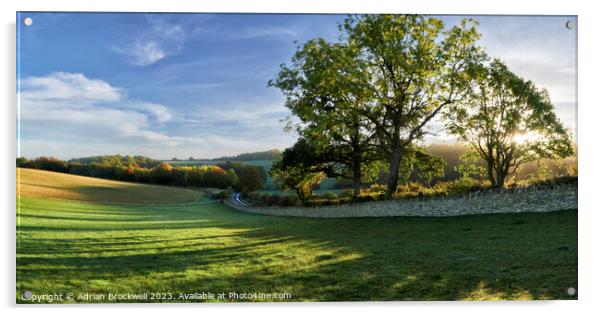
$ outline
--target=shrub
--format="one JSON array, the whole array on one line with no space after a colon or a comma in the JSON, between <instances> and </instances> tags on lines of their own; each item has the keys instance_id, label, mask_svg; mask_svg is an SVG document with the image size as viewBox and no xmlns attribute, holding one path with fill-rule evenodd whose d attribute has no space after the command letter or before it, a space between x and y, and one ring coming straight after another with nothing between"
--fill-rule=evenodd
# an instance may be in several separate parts
<instances>
[{"instance_id":1,"label":"shrub","mask_svg":"<svg viewBox=\"0 0 602 316\"><path fill-rule=\"evenodd\" d=\"M470 192L479 190L483 188L482 184L478 181L474 179L468 178L461 178L447 182L446 191L449 195L459 195L464 194Z\"/></svg>"},{"instance_id":2,"label":"shrub","mask_svg":"<svg viewBox=\"0 0 602 316\"><path fill-rule=\"evenodd\" d=\"M321 198L328 200L333 200L338 198L337 194L336 194L333 192L324 192L326 193L322 194Z\"/></svg>"},{"instance_id":3,"label":"shrub","mask_svg":"<svg viewBox=\"0 0 602 316\"><path fill-rule=\"evenodd\" d=\"M230 198L230 192L225 190L221 190L223 191L220 191L211 195L212 198L215 199L222 200L226 200Z\"/></svg>"},{"instance_id":4,"label":"shrub","mask_svg":"<svg viewBox=\"0 0 602 316\"><path fill-rule=\"evenodd\" d=\"M326 206L333 205L338 205L340 204L340 200L338 199L331 199L333 200L318 198L314 198L316 199L311 199L307 201L306 200L306 205L312 207Z\"/></svg>"},{"instance_id":5,"label":"shrub","mask_svg":"<svg viewBox=\"0 0 602 316\"><path fill-rule=\"evenodd\" d=\"M295 196L291 196L285 195L280 197L279 205L285 207L295 206L300 204L302 202Z\"/></svg>"},{"instance_id":6,"label":"shrub","mask_svg":"<svg viewBox=\"0 0 602 316\"><path fill-rule=\"evenodd\" d=\"M387 186L383 184L378 184L372 184L369 189L369 192L376 193L385 193L387 189Z\"/></svg>"},{"instance_id":7,"label":"shrub","mask_svg":"<svg viewBox=\"0 0 602 316\"><path fill-rule=\"evenodd\" d=\"M353 196L353 190L351 189L345 189L341 191L338 196L340 198L352 198Z\"/></svg>"},{"instance_id":8,"label":"shrub","mask_svg":"<svg viewBox=\"0 0 602 316\"><path fill-rule=\"evenodd\" d=\"M270 195L267 199L267 203L269 206L273 206L281 204L280 203L280 196L275 194L274 195Z\"/></svg>"}]
</instances>

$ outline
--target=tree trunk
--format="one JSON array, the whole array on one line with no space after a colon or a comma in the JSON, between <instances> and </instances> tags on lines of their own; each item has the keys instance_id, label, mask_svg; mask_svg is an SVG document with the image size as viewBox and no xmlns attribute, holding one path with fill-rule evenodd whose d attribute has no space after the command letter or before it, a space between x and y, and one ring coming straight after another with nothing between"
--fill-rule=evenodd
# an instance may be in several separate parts
<instances>
[{"instance_id":1,"label":"tree trunk","mask_svg":"<svg viewBox=\"0 0 602 316\"><path fill-rule=\"evenodd\" d=\"M390 200L395 192L397 191L397 187L398 183L400 162L402 151L399 141L397 141L394 149L391 156L390 164L388 181L387 190L385 195L385 199Z\"/></svg>"},{"instance_id":2,"label":"tree trunk","mask_svg":"<svg viewBox=\"0 0 602 316\"><path fill-rule=\"evenodd\" d=\"M302 203L303 206L306 206L307 199L304 193L301 189L297 188L296 191L297 194L299 198Z\"/></svg>"},{"instance_id":3,"label":"tree trunk","mask_svg":"<svg viewBox=\"0 0 602 316\"><path fill-rule=\"evenodd\" d=\"M353 179L353 199L357 199L359 195L361 186L361 150L359 146L359 144L354 144L354 148L352 165Z\"/></svg>"},{"instance_id":4,"label":"tree trunk","mask_svg":"<svg viewBox=\"0 0 602 316\"><path fill-rule=\"evenodd\" d=\"M487 161L487 175L492 187L497 187L497 176L495 172L495 169L493 161L491 158L488 158Z\"/></svg>"},{"instance_id":5,"label":"tree trunk","mask_svg":"<svg viewBox=\"0 0 602 316\"><path fill-rule=\"evenodd\" d=\"M495 187L497 188L501 188L504 187L505 181L506 176L507 178L507 173L501 172L500 171L497 175L497 182Z\"/></svg>"}]
</instances>

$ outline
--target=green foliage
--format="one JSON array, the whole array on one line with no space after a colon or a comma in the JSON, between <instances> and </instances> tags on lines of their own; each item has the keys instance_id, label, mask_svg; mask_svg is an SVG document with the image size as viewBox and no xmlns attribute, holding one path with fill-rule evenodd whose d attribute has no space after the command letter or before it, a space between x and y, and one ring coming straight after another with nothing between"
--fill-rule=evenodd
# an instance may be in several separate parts
<instances>
[{"instance_id":1,"label":"green foliage","mask_svg":"<svg viewBox=\"0 0 602 316\"><path fill-rule=\"evenodd\" d=\"M538 163L537 166L537 171L536 173L532 173L527 176L525 180L528 184L533 184L547 180L551 178L551 171L549 167L546 164L542 163Z\"/></svg>"},{"instance_id":2,"label":"green foliage","mask_svg":"<svg viewBox=\"0 0 602 316\"><path fill-rule=\"evenodd\" d=\"M159 165L161 161L146 157L142 156L132 156L128 155L124 156L120 155L107 155L103 156L96 156L80 158L72 159L68 162L78 162L85 165L96 164L108 166L130 166L146 168L153 168Z\"/></svg>"},{"instance_id":3,"label":"green foliage","mask_svg":"<svg viewBox=\"0 0 602 316\"><path fill-rule=\"evenodd\" d=\"M238 162L227 161L222 163L219 163L216 165L227 171L234 170L235 174L233 176L238 180L238 184L237 190L243 192L247 192L262 189L267 180L267 173L262 165L257 165L245 164Z\"/></svg>"},{"instance_id":4,"label":"green foliage","mask_svg":"<svg viewBox=\"0 0 602 316\"><path fill-rule=\"evenodd\" d=\"M17 158L16 159L16 166L18 167L22 167L26 165L29 161L27 158L23 157L19 157Z\"/></svg>"},{"instance_id":5,"label":"green foliage","mask_svg":"<svg viewBox=\"0 0 602 316\"><path fill-rule=\"evenodd\" d=\"M299 47L292 59L292 65L282 65L278 78L270 81L269 85L280 88L286 96L286 105L302 122L296 126L290 125L317 148L318 153L336 166L327 175L353 179L356 197L363 178L383 168L372 168L372 161L381 160L389 162L389 197L396 187L400 174L412 173L412 168L400 171L400 162L411 165L413 161L415 143L425 135L424 128L445 106L464 98L473 66L483 58L475 43L479 37L473 20L465 20L458 26L445 30L442 21L438 18L413 15L362 15L348 17L340 27L341 35L338 43L330 43L320 38L311 40ZM426 163L418 165L426 182L431 182L434 177L441 175L442 161L435 159L415 159Z\"/></svg>"},{"instance_id":6,"label":"green foliage","mask_svg":"<svg viewBox=\"0 0 602 316\"><path fill-rule=\"evenodd\" d=\"M366 72L370 74L368 83L374 108L371 119L376 125L378 143L389 162L387 198L390 198L396 189L400 175L407 175L407 171L399 170L412 163L410 154L414 149L416 142L422 139L426 132L425 126L447 106L463 99L467 93L469 80L472 74L474 66L483 58L483 54L476 45L479 35L476 30L476 22L472 20L463 20L460 25L445 29L442 21L438 18L415 15L366 15L347 18L342 27L346 32L346 39L362 49L362 58L368 66ZM439 166L429 165L436 168L426 172L427 180L431 180L438 172Z\"/></svg>"},{"instance_id":7,"label":"green foliage","mask_svg":"<svg viewBox=\"0 0 602 316\"><path fill-rule=\"evenodd\" d=\"M21 160L22 164L18 166L20 167L45 170L59 172L68 172L68 163L59 159L52 157L39 157L28 161Z\"/></svg>"},{"instance_id":8,"label":"green foliage","mask_svg":"<svg viewBox=\"0 0 602 316\"><path fill-rule=\"evenodd\" d=\"M224 161L240 161L263 160L269 160L271 161L280 159L282 154L280 150L276 149L271 149L271 150L256 152L248 153L244 153L233 156L226 156L217 158L211 160ZM193 160L195 159L190 159Z\"/></svg>"},{"instance_id":9,"label":"green foliage","mask_svg":"<svg viewBox=\"0 0 602 316\"><path fill-rule=\"evenodd\" d=\"M241 165L235 169L238 177L238 182L236 186L236 189L242 192L248 192L257 190L262 188L265 181L260 170L261 167L254 166L248 165Z\"/></svg>"},{"instance_id":10,"label":"green foliage","mask_svg":"<svg viewBox=\"0 0 602 316\"><path fill-rule=\"evenodd\" d=\"M461 178L445 183L447 195L460 195L465 194L469 192L480 190L484 188L483 184L479 181L474 179L468 178Z\"/></svg>"},{"instance_id":11,"label":"green foliage","mask_svg":"<svg viewBox=\"0 0 602 316\"><path fill-rule=\"evenodd\" d=\"M486 163L487 176L494 187L500 187L504 185L508 175L514 174L521 165L543 159L555 159L567 157L574 153L569 132L561 123L557 117L547 91L536 87L532 82L522 79L508 69L501 61L494 59L493 61L480 67L475 73L471 82L471 97L450 107L446 115L450 132L460 137L463 141L468 142Z\"/></svg>"},{"instance_id":12,"label":"green foliage","mask_svg":"<svg viewBox=\"0 0 602 316\"><path fill-rule=\"evenodd\" d=\"M330 192L326 192L320 196L321 198L329 200L333 200L338 198L338 195L336 193Z\"/></svg>"},{"instance_id":13,"label":"green foliage","mask_svg":"<svg viewBox=\"0 0 602 316\"><path fill-rule=\"evenodd\" d=\"M374 125L366 116L371 109L368 87L366 83L369 77L359 48L348 42L331 43L319 38L307 42L299 47L292 59L292 65L282 65L278 78L269 81L269 85L280 88L286 97L286 106L301 120L296 126L288 125L289 130L295 127L297 131L307 142L311 142L314 156L321 157L318 168L322 168L326 164L330 165L326 171L328 176L352 180L357 195L367 167L375 158L375 147L373 143Z\"/></svg>"},{"instance_id":14,"label":"green foliage","mask_svg":"<svg viewBox=\"0 0 602 316\"><path fill-rule=\"evenodd\" d=\"M462 178L472 178L470 177L479 178L484 177L486 173L485 167L480 164L482 160L481 156L476 151L472 150L468 150L460 157L461 163L456 166L455 170L461 174Z\"/></svg>"},{"instance_id":15,"label":"green foliage","mask_svg":"<svg viewBox=\"0 0 602 316\"><path fill-rule=\"evenodd\" d=\"M285 150L280 161L276 161L272 166L270 173L276 184L282 189L286 191L291 190L295 190L300 200L304 203L312 196L314 190L332 169L332 166L324 162L324 157L317 153L315 147L304 139L302 138L296 142L294 146Z\"/></svg>"},{"instance_id":16,"label":"green foliage","mask_svg":"<svg viewBox=\"0 0 602 316\"><path fill-rule=\"evenodd\" d=\"M160 165L152 169L151 174L152 179L155 183L160 184L166 185L171 183L173 179L173 169L174 169L170 164L166 163L161 163Z\"/></svg>"},{"instance_id":17,"label":"green foliage","mask_svg":"<svg viewBox=\"0 0 602 316\"><path fill-rule=\"evenodd\" d=\"M219 200L226 200L230 198L231 194L231 192L229 191L224 190L220 191L211 195L211 198Z\"/></svg>"},{"instance_id":18,"label":"green foliage","mask_svg":"<svg viewBox=\"0 0 602 316\"><path fill-rule=\"evenodd\" d=\"M326 178L326 174L323 172L318 172L314 173L306 173L302 174L300 178L301 180L296 184L295 188L297 192L299 199L303 202L307 201L312 195L315 187L318 186L323 179Z\"/></svg>"},{"instance_id":19,"label":"green foliage","mask_svg":"<svg viewBox=\"0 0 602 316\"><path fill-rule=\"evenodd\" d=\"M182 166L176 167L164 162L153 168L143 168L134 163L127 165L103 163L103 164L93 162L89 164L83 164L78 161L67 162L54 158L40 157L23 163L22 167L67 173L92 177L135 182L167 185L200 187L227 188L235 186L247 190L254 190L262 187L264 182L261 172L262 168L255 166L236 166L241 175L237 174L235 169L225 170L219 166L213 165L189 166Z\"/></svg>"},{"instance_id":20,"label":"green foliage","mask_svg":"<svg viewBox=\"0 0 602 316\"><path fill-rule=\"evenodd\" d=\"M297 196L282 195L276 194L268 194L270 193L261 194L257 192L250 192L245 194L245 198L249 199L253 205L258 206L276 206L287 207L296 206L302 203Z\"/></svg>"}]
</instances>

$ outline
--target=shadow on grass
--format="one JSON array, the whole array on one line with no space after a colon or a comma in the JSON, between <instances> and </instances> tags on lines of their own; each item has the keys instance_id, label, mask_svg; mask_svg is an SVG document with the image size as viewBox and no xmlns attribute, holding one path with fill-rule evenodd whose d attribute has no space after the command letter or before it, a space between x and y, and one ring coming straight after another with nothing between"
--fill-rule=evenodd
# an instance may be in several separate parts
<instances>
[{"instance_id":1,"label":"shadow on grass","mask_svg":"<svg viewBox=\"0 0 602 316\"><path fill-rule=\"evenodd\" d=\"M176 207L154 207L147 210L147 220L125 221L117 226L111 222L119 217L109 207L106 216L117 217L106 221L91 221L89 227L84 224L61 226L70 219L81 220L64 211L61 215L31 214L23 219L23 226L18 226L23 235L19 237L17 268L18 269L18 287L39 290L104 292L118 289L127 291L162 291L179 292L287 292L292 294L292 301L358 301L358 300L573 299L565 293L568 286L577 288L577 210L538 214L499 214L443 218L299 219L242 214L219 205L204 208ZM75 234L71 239L60 234ZM103 213L95 210L94 217Z\"/></svg>"}]
</instances>

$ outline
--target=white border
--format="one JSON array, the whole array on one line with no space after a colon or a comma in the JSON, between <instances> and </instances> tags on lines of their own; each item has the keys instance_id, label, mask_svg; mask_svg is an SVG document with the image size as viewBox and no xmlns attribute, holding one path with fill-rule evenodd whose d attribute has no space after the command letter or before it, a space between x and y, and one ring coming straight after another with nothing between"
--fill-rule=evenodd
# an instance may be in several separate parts
<instances>
[{"instance_id":1,"label":"white border","mask_svg":"<svg viewBox=\"0 0 602 316\"><path fill-rule=\"evenodd\" d=\"M597 309L602 262L599 244L602 213L597 198L600 194L600 145L601 125L600 90L600 43L601 17L594 1L576 0L550 1L501 0L497 1L455 0L418 0L394 1L372 0L368 1L350 0L291 1L277 0L264 1L224 0L195 3L189 0L148 1L99 0L95 1L41 0L5 0L0 2L2 22L2 43L0 51L3 72L0 81L3 99L1 116L3 120L1 126L4 146L1 171L3 208L2 229L3 242L1 266L3 275L0 296L4 315L15 313L30 315L50 314L65 315L120 313L132 313L135 309L142 308L144 313L164 315L166 308L176 308L178 313L211 314L304 315L320 312L343 314L385 313L390 314L501 315L507 316L521 313L557 315L590 314ZM579 199L579 301L534 302L434 303L423 302L393 303L246 304L176 305L117 305L74 306L67 308L54 306L27 308L15 305L15 210L15 183L14 160L16 149L15 133L16 129L15 64L15 11L46 11L199 12L275 12L322 13L421 13L444 14L533 14L578 15L579 43L579 162L581 171Z\"/></svg>"}]
</instances>

